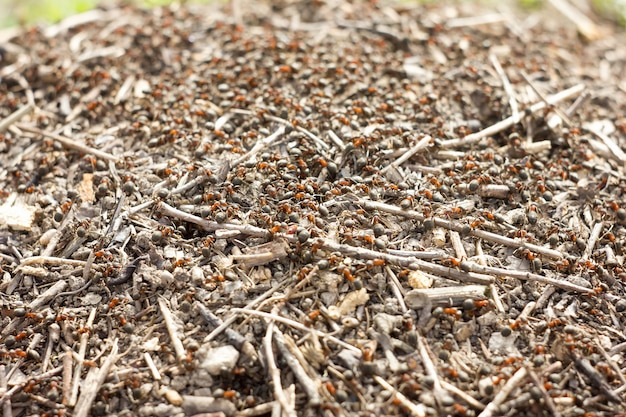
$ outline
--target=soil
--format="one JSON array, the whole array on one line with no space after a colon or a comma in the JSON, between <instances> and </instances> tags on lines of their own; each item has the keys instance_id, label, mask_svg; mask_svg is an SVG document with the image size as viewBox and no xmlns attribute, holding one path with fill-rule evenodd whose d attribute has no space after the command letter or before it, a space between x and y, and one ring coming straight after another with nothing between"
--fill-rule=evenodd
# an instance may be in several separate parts
<instances>
[{"instance_id":1,"label":"soil","mask_svg":"<svg viewBox=\"0 0 626 417\"><path fill-rule=\"evenodd\" d=\"M463 5L284 0L273 2L191 5L141 10L125 7L95 10L48 27L3 34L0 43L0 314L0 398L5 416L255 416L447 415L574 416L623 415L626 365L625 229L626 49L623 29L563 18L570 6L559 1L540 13L523 12L501 4L499 10Z\"/></svg>"}]
</instances>

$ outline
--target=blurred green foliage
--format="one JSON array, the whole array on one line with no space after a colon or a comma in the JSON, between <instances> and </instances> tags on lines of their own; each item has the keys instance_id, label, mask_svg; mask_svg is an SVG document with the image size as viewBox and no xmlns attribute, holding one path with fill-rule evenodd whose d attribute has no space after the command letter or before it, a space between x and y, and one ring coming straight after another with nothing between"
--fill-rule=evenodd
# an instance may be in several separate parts
<instances>
[{"instance_id":1,"label":"blurred green foliage","mask_svg":"<svg viewBox=\"0 0 626 417\"><path fill-rule=\"evenodd\" d=\"M55 22L65 17L95 8L103 0L0 0L0 28L23 24L34 24L42 22ZM626 24L626 0L589 0L595 11L606 18ZM150 7L171 4L173 0L126 0L126 2L135 3L143 7ZM543 0L514 0L524 8L535 9L542 7L547 1ZM403 0L407 1L415 1L425 3L433 2L436 0ZM204 3L217 0L191 0L191 2ZM473 0L479 2L490 3L490 0Z\"/></svg>"},{"instance_id":2,"label":"blurred green foliage","mask_svg":"<svg viewBox=\"0 0 626 417\"><path fill-rule=\"evenodd\" d=\"M84 12L92 9L103 2L101 0L0 0L0 28L4 27L8 27L20 24L34 24L42 22L56 22L68 16ZM165 5L175 2L171 0L128 0L124 3L134 3L144 7L149 7ZM193 3L206 3L212 0L192 0Z\"/></svg>"}]
</instances>

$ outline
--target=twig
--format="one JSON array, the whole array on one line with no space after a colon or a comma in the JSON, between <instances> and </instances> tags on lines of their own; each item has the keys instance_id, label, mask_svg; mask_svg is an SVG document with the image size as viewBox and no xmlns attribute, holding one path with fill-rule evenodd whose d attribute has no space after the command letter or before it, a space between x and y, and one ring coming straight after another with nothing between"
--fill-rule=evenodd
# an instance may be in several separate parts
<instances>
[{"instance_id":1,"label":"twig","mask_svg":"<svg viewBox=\"0 0 626 417\"><path fill-rule=\"evenodd\" d=\"M433 381L433 393L437 402L442 405L443 397L449 395L442 387L436 368L430 356L430 350L424 340L420 332L416 332L417 340L418 350L425 372Z\"/></svg>"},{"instance_id":2,"label":"twig","mask_svg":"<svg viewBox=\"0 0 626 417\"><path fill-rule=\"evenodd\" d=\"M596 25L592 20L579 10L564 0L549 0L553 7L554 7L576 26L579 33L584 36L587 40L592 41L596 40L602 37L603 34L601 28Z\"/></svg>"},{"instance_id":3,"label":"twig","mask_svg":"<svg viewBox=\"0 0 626 417\"><path fill-rule=\"evenodd\" d=\"M344 151L346 147L346 145L341 139L333 130L329 130L328 135L332 142L338 147L340 151Z\"/></svg>"},{"instance_id":4,"label":"twig","mask_svg":"<svg viewBox=\"0 0 626 417\"><path fill-rule=\"evenodd\" d=\"M502 67L497 57L494 53L490 53L489 56L491 62L502 82L505 91L509 98L509 103L515 123L519 122L521 118L517 101L515 97L515 94L506 73Z\"/></svg>"},{"instance_id":5,"label":"twig","mask_svg":"<svg viewBox=\"0 0 626 417\"><path fill-rule=\"evenodd\" d=\"M494 283L489 285L490 292L496 308L499 312L504 313L505 309L501 299L499 295L498 288ZM476 248L476 255L478 259L478 263L482 265L486 265L486 259L483 252L482 247L481 240L476 240L475 246Z\"/></svg>"},{"instance_id":6,"label":"twig","mask_svg":"<svg viewBox=\"0 0 626 417\"><path fill-rule=\"evenodd\" d=\"M0 392L3 394L7 392L8 384L7 374L5 365L0 365ZM12 410L11 402L10 397L5 401L3 403L3 417L13 417Z\"/></svg>"},{"instance_id":7,"label":"twig","mask_svg":"<svg viewBox=\"0 0 626 417\"><path fill-rule=\"evenodd\" d=\"M479 284L488 284L494 281L493 277L486 275L469 273L453 268L414 258L397 256L369 249L342 244L337 243L327 239L318 239L313 241L317 241L321 248L330 252L339 252L345 255L361 259L381 259L387 262L413 270L419 270L436 275L463 282L471 282Z\"/></svg>"},{"instance_id":8,"label":"twig","mask_svg":"<svg viewBox=\"0 0 626 417\"><path fill-rule=\"evenodd\" d=\"M24 131L44 136L55 140L59 142L67 148L79 151L86 154L90 154L98 158L111 161L118 161L118 157L102 151L95 149L66 137L53 133L44 131L40 129L21 123L16 123L15 126Z\"/></svg>"},{"instance_id":9,"label":"twig","mask_svg":"<svg viewBox=\"0 0 626 417\"><path fill-rule=\"evenodd\" d=\"M78 267L83 267L86 265L86 261L70 259L54 257L46 256L32 256L21 260L20 266L24 266L41 263L45 264L56 265L54 266L62 265L66 265Z\"/></svg>"},{"instance_id":10,"label":"twig","mask_svg":"<svg viewBox=\"0 0 626 417\"><path fill-rule=\"evenodd\" d=\"M443 388L452 393L463 400L468 404L474 408L480 410L484 410L486 406L465 392L444 380L440 380L441 384Z\"/></svg>"},{"instance_id":11,"label":"twig","mask_svg":"<svg viewBox=\"0 0 626 417\"><path fill-rule=\"evenodd\" d=\"M115 339L110 353L102 365L100 369L92 368L87 376L83 389L74 409L74 417L87 417L90 413L92 404L96 397L98 391L107 378L110 369L118 359L118 339ZM88 381L92 382L89 384L86 382Z\"/></svg>"},{"instance_id":12,"label":"twig","mask_svg":"<svg viewBox=\"0 0 626 417\"><path fill-rule=\"evenodd\" d=\"M55 233L50 240L48 244L44 250L40 255L41 256L49 257L53 254L63 234L63 232L72 222L74 218L74 210L70 210L64 217L59 227Z\"/></svg>"},{"instance_id":13,"label":"twig","mask_svg":"<svg viewBox=\"0 0 626 417\"><path fill-rule=\"evenodd\" d=\"M9 401L13 395L20 391L31 379L37 382L44 380L56 375L62 371L62 367L60 366L45 373L40 374L36 376L31 375L28 379L24 379L23 381L16 384L9 390L4 393L0 398L0 404L2 404L6 401Z\"/></svg>"},{"instance_id":14,"label":"twig","mask_svg":"<svg viewBox=\"0 0 626 417\"><path fill-rule=\"evenodd\" d=\"M85 327L88 331L80 335L80 343L77 361L74 372L72 390L70 399L68 403L69 406L74 406L78 399L78 392L80 384L82 369L88 343L90 336L90 332L92 329L93 323L95 319L97 308L92 308Z\"/></svg>"},{"instance_id":15,"label":"twig","mask_svg":"<svg viewBox=\"0 0 626 417\"><path fill-rule=\"evenodd\" d=\"M260 303L268 298L275 292L291 281L290 279L286 279L279 284L271 288L244 306L245 309L251 309L256 307ZM220 334L230 327L229 326L237 320L238 314L232 314L231 316L223 321L223 323L216 328L208 335L204 339L204 343L208 343L214 339Z\"/></svg>"},{"instance_id":16,"label":"twig","mask_svg":"<svg viewBox=\"0 0 626 417\"><path fill-rule=\"evenodd\" d=\"M269 120L279 123L283 124L283 125L292 127L296 130L302 133L314 141L321 149L328 150L330 149L330 146L321 139L308 130L301 126L296 126L294 127L292 123L282 118L276 116L265 114L263 117Z\"/></svg>"},{"instance_id":17,"label":"twig","mask_svg":"<svg viewBox=\"0 0 626 417\"><path fill-rule=\"evenodd\" d=\"M226 328L225 333L229 343L255 362L258 360L258 355L254 346L246 337L234 329ZM217 328L218 328L224 324L221 319L214 314L200 302L196 302L195 307L200 313L200 314L208 323Z\"/></svg>"},{"instance_id":18,"label":"twig","mask_svg":"<svg viewBox=\"0 0 626 417\"><path fill-rule=\"evenodd\" d=\"M159 381L162 379L160 374L154 363L151 356L148 352L144 352L144 359L146 363L146 364L151 372L154 380Z\"/></svg>"},{"instance_id":19,"label":"twig","mask_svg":"<svg viewBox=\"0 0 626 417\"><path fill-rule=\"evenodd\" d=\"M391 268L386 264L385 269L389 278L390 286L394 294L397 299L401 309L404 314L408 311L404 298L404 295L403 291L402 286L397 277Z\"/></svg>"},{"instance_id":20,"label":"twig","mask_svg":"<svg viewBox=\"0 0 626 417\"><path fill-rule=\"evenodd\" d=\"M550 104L548 99L538 87L532 80L525 71L521 70L520 74L531 88L539 97L542 100L548 105ZM565 112L561 110L556 106L552 109L556 114L566 126L570 126L571 122ZM548 121L548 125L553 128L556 125L552 122ZM560 125L560 121L558 124Z\"/></svg>"},{"instance_id":21,"label":"twig","mask_svg":"<svg viewBox=\"0 0 626 417\"><path fill-rule=\"evenodd\" d=\"M387 166L380 172L385 175L389 170L393 169L395 170L414 155L421 150L427 147L430 143L432 138L428 135L419 140L418 143L409 150Z\"/></svg>"},{"instance_id":22,"label":"twig","mask_svg":"<svg viewBox=\"0 0 626 417\"><path fill-rule=\"evenodd\" d=\"M601 140L607 148L613 158L619 161L623 164L626 164L626 155L615 141L597 129L587 126L582 128L588 131Z\"/></svg>"},{"instance_id":23,"label":"twig","mask_svg":"<svg viewBox=\"0 0 626 417\"><path fill-rule=\"evenodd\" d=\"M451 28L468 27L472 26L485 25L491 25L497 23L505 22L509 19L504 14L500 13L491 13L486 15L478 16L462 17L450 19L445 23L446 27Z\"/></svg>"},{"instance_id":24,"label":"twig","mask_svg":"<svg viewBox=\"0 0 626 417\"><path fill-rule=\"evenodd\" d=\"M481 131L468 135L462 138L454 139L443 142L440 147L444 149L468 145L475 143L486 137L491 136L504 130L517 123L517 122L513 116L511 116L486 128ZM547 105L553 105L561 101L565 100L582 92L586 87L582 84L578 84L560 92L547 98L548 103L541 101L536 103L525 110L525 114L533 114L547 107Z\"/></svg>"},{"instance_id":25,"label":"twig","mask_svg":"<svg viewBox=\"0 0 626 417\"><path fill-rule=\"evenodd\" d=\"M62 367L62 404L67 405L69 404L71 398L72 386L72 367L73 361L71 352L68 351L63 354Z\"/></svg>"},{"instance_id":26,"label":"twig","mask_svg":"<svg viewBox=\"0 0 626 417\"><path fill-rule=\"evenodd\" d=\"M59 341L60 337L60 331L61 329L58 323L53 323L48 326L48 339L46 349L44 355L42 359L42 372L45 372L50 362L50 358L52 353L53 346Z\"/></svg>"},{"instance_id":27,"label":"twig","mask_svg":"<svg viewBox=\"0 0 626 417\"><path fill-rule=\"evenodd\" d=\"M306 372L295 356L293 355L288 347L284 336L278 328L274 328L274 341L283 358L300 384L309 399L308 406L314 407L319 405L322 402L317 389L318 385Z\"/></svg>"},{"instance_id":28,"label":"twig","mask_svg":"<svg viewBox=\"0 0 626 417\"><path fill-rule=\"evenodd\" d=\"M8 116L1 120L0 121L0 133L4 132L7 129L14 123L21 119L23 117L28 114L33 110L33 106L30 104L26 104L15 111Z\"/></svg>"},{"instance_id":29,"label":"twig","mask_svg":"<svg viewBox=\"0 0 626 417\"><path fill-rule=\"evenodd\" d=\"M239 165L251 159L258 153L272 144L276 140L282 136L285 132L285 127L281 126L273 133L264 139L259 141L254 145L252 149L245 154L231 162L231 168Z\"/></svg>"},{"instance_id":30,"label":"twig","mask_svg":"<svg viewBox=\"0 0 626 417\"><path fill-rule=\"evenodd\" d=\"M309 333L313 333L317 336L326 339L355 353L360 357L362 353L361 350L331 335L316 329L307 327L300 323L283 317L278 315L272 315L272 314L260 311L243 308L233 308L230 310L234 313L238 313L246 315L253 315L265 318L270 318L302 331Z\"/></svg>"},{"instance_id":31,"label":"twig","mask_svg":"<svg viewBox=\"0 0 626 417\"><path fill-rule=\"evenodd\" d=\"M552 399L537 374L532 370L528 368L528 374L531 379L535 385L541 392L544 400L550 412L553 417L560 417L561 415Z\"/></svg>"},{"instance_id":32,"label":"twig","mask_svg":"<svg viewBox=\"0 0 626 417\"><path fill-rule=\"evenodd\" d=\"M552 285L566 290L590 294L594 294L595 293L593 289L584 287L565 281L524 271L510 270L508 269L479 265L473 262L462 262L460 268L468 272L478 272L483 274L487 274L505 277L510 277L522 280L539 282Z\"/></svg>"},{"instance_id":33,"label":"twig","mask_svg":"<svg viewBox=\"0 0 626 417\"><path fill-rule=\"evenodd\" d=\"M422 417L426 417L426 411L423 406L416 405L396 389L384 379L376 374L373 379L386 390L393 394L394 397L405 407L409 410L412 416Z\"/></svg>"},{"instance_id":34,"label":"twig","mask_svg":"<svg viewBox=\"0 0 626 417\"><path fill-rule=\"evenodd\" d=\"M553 259L562 259L564 256L561 252L540 246L509 238L498 234L477 229L473 229L467 230L467 225L458 223L435 217L431 217L435 226L441 227L463 233L469 232L469 235L485 240L511 247L518 248L526 248L532 251ZM420 221L425 221L424 215L414 210L404 210L394 205L366 200L358 200L353 203L360 205L367 210L377 210L403 217L409 218Z\"/></svg>"},{"instance_id":35,"label":"twig","mask_svg":"<svg viewBox=\"0 0 626 417\"><path fill-rule=\"evenodd\" d=\"M584 261L588 260L592 253L603 229L603 222L596 222L593 227L589 237L584 251L582 256L582 260Z\"/></svg>"},{"instance_id":36,"label":"twig","mask_svg":"<svg viewBox=\"0 0 626 417\"><path fill-rule=\"evenodd\" d=\"M277 315L272 314L270 318L263 342L266 364L269 375L272 380L274 392L274 397L282 408L282 412L291 417L296 417L295 411L289 404L281 383L280 372L277 367L275 362L273 349L272 346L272 338L274 327L274 322L271 318Z\"/></svg>"},{"instance_id":37,"label":"twig","mask_svg":"<svg viewBox=\"0 0 626 417\"><path fill-rule=\"evenodd\" d=\"M512 392L516 388L523 383L527 375L527 371L525 367L521 367L506 383L493 399L479 415L478 417L490 417L494 415L494 412L497 416L500 414L499 409L500 406Z\"/></svg>"},{"instance_id":38,"label":"twig","mask_svg":"<svg viewBox=\"0 0 626 417\"><path fill-rule=\"evenodd\" d=\"M460 306L465 299L481 300L485 299L489 287L484 285L466 285L464 286L457 286L434 288L414 289L408 292L405 297L405 301L410 308L415 309L423 308L431 305Z\"/></svg>"},{"instance_id":39,"label":"twig","mask_svg":"<svg viewBox=\"0 0 626 417\"><path fill-rule=\"evenodd\" d=\"M206 231L212 232L223 229L237 231L244 235L267 238L272 236L269 230L264 229L248 225L241 225L229 223L221 223L210 221L186 212L177 209L161 201L157 206L158 210L165 215L180 219L197 225Z\"/></svg>"},{"instance_id":40,"label":"twig","mask_svg":"<svg viewBox=\"0 0 626 417\"><path fill-rule=\"evenodd\" d=\"M463 245L460 235L457 231L451 230L449 232L450 241L455 252L456 257L460 259L467 259L467 254Z\"/></svg>"},{"instance_id":41,"label":"twig","mask_svg":"<svg viewBox=\"0 0 626 417\"><path fill-rule=\"evenodd\" d=\"M270 412L275 405L275 401L270 401L272 402L267 402L238 412L234 417L254 417L266 414Z\"/></svg>"},{"instance_id":42,"label":"twig","mask_svg":"<svg viewBox=\"0 0 626 417\"><path fill-rule=\"evenodd\" d=\"M173 315L167 306L166 302L163 298L159 298L158 303L173 347L177 359L179 363L183 363L186 357L186 353L182 342L178 336L176 326Z\"/></svg>"},{"instance_id":43,"label":"twig","mask_svg":"<svg viewBox=\"0 0 626 417\"><path fill-rule=\"evenodd\" d=\"M52 299L59 293L61 292L67 287L68 283L63 280L58 281L35 299L29 303L28 308L33 311L37 310L42 306L48 303Z\"/></svg>"}]
</instances>

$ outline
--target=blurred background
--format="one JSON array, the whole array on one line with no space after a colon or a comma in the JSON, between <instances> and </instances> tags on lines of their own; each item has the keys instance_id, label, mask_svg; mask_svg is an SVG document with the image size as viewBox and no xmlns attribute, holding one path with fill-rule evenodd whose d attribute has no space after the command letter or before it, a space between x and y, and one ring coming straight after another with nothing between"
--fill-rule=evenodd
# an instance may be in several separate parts
<instances>
[{"instance_id":1,"label":"blurred background","mask_svg":"<svg viewBox=\"0 0 626 417\"><path fill-rule=\"evenodd\" d=\"M87 11L96 7L103 0L0 0L0 28L4 28L22 25L44 24L48 22L55 22L67 16ZM603 19L608 19L626 26L626 0L569 0L580 10L594 14ZM535 10L546 6L547 0L511 0L511 2L521 7ZM133 3L143 7L148 7L173 3L173 0L126 0L125 3ZM186 2L197 3L206 3L212 1L228 1L226 0L190 0ZM476 2L498 4L502 1L492 0L472 0ZM408 2L414 1L433 2L437 0L401 0Z\"/></svg>"}]
</instances>

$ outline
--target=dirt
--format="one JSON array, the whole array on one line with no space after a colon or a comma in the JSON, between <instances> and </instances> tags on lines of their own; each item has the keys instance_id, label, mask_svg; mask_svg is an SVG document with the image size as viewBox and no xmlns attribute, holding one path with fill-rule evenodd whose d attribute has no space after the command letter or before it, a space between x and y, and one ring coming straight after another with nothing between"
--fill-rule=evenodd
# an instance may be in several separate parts
<instances>
[{"instance_id":1,"label":"dirt","mask_svg":"<svg viewBox=\"0 0 626 417\"><path fill-rule=\"evenodd\" d=\"M605 23L566 20L562 2L535 14L501 5L498 11L472 5L423 5L333 1L252 3L234 1L227 4L175 6L144 11L126 7L95 10L46 28L32 28L0 38L0 314L0 398L5 416L366 415L596 416L625 414L625 227L626 51L623 30Z\"/></svg>"}]
</instances>

